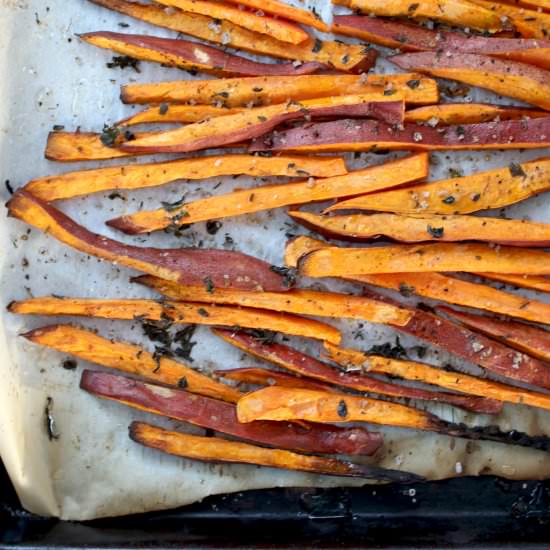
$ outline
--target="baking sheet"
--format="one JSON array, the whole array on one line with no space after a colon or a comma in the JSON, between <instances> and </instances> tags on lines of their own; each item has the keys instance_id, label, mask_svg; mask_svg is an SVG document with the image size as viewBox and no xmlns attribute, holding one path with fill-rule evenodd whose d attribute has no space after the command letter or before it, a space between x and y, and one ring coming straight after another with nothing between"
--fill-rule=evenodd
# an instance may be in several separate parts
<instances>
[{"instance_id":1,"label":"baking sheet","mask_svg":"<svg viewBox=\"0 0 550 550\"><path fill-rule=\"evenodd\" d=\"M360 481L343 480L250 466L222 466L186 461L138 446L127 438L127 426L132 420L142 419L183 430L181 425L93 398L77 388L82 367L92 366L80 360L76 371L63 369L64 355L26 343L18 334L57 320L9 315L0 307L0 318L0 452L25 508L36 513L78 520L163 509L190 503L212 494L265 487L359 485ZM41 158L47 134L53 125L63 125L68 129L99 130L133 111L118 101L119 85L129 81L146 81L189 77L186 73L142 62L141 73L104 67L113 55L79 42L74 33L96 30L120 30L119 21L131 24L127 32L149 32L164 37L172 34L114 14L83 1L0 0L0 167L2 198L7 199L6 179L15 189L33 177L76 169L90 164L56 165ZM69 296L120 297L148 296L147 290L127 284L131 272L82 255L2 214L0 218L0 288L3 305L30 295L61 294ZM371 461L385 466L415 471L434 479L457 475L495 474L518 479L550 477L548 454L495 444L475 443L394 429L385 429L386 445ZM165 246L191 246L202 241L205 246L231 247L281 265L285 233L305 232L291 225L281 210L226 220L216 236L207 235L204 224L197 224L180 238L162 233L147 238L147 244ZM219 180L174 184L158 189L123 194L123 198L109 199L107 193L65 202L59 206L87 228L130 243L143 243L144 237L122 237L104 225L106 219L136 210L141 201L152 208L162 200L178 200L184 191L188 200L207 195ZM207 370L255 364L254 360L211 336L206 328L197 329L193 366ZM446 176L450 168L460 168L465 173L542 155L538 152L438 154L432 177ZM550 435L550 413L508 406L498 420L500 427ZM395 338L391 329L366 325L361 330L361 340L353 339L360 327L356 322L333 322L345 331L344 345L364 347ZM100 334L148 344L138 323L78 320L78 324L99 329ZM510 216L550 221L545 195L507 210ZM490 420L434 404L429 409L451 420L486 423ZM45 427L44 410L48 396L53 399L53 414L60 437L50 442ZM215 193L262 183L251 178L225 178ZM385 160L391 156L364 155L349 162L356 167ZM430 353L428 361L458 363L446 355ZM473 98L489 97L476 90ZM413 342L402 337L405 346Z\"/></svg>"}]
</instances>

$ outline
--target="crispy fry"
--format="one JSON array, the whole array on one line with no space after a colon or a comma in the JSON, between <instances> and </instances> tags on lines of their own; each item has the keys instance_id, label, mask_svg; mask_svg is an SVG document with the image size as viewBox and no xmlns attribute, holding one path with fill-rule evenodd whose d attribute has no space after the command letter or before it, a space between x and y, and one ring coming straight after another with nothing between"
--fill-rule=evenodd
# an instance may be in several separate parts
<instances>
[{"instance_id":1,"label":"crispy fry","mask_svg":"<svg viewBox=\"0 0 550 550\"><path fill-rule=\"evenodd\" d=\"M411 314L399 308L383 304L358 296L328 292L323 292L305 289L294 289L282 293L262 292L243 292L203 285L199 286L186 285L183 280L175 284L157 277L141 276L133 279L133 281L148 287L174 300L191 301L204 303L233 305L281 312L324 317L364 319L376 323L406 324Z\"/></svg>"},{"instance_id":2,"label":"crispy fry","mask_svg":"<svg viewBox=\"0 0 550 550\"><path fill-rule=\"evenodd\" d=\"M222 384L184 364L165 356L156 359L153 355L140 346L121 341L110 340L102 337L90 330L69 325L58 324L41 327L21 335L31 342L104 366L140 376L153 381L174 386L184 387L190 392L234 403L239 399L240 392L229 386Z\"/></svg>"},{"instance_id":3,"label":"crispy fry","mask_svg":"<svg viewBox=\"0 0 550 550\"><path fill-rule=\"evenodd\" d=\"M217 155L175 160L167 162L125 165L72 172L39 178L31 181L24 187L25 191L46 202L66 199L114 189L121 190L129 190L160 186L178 180L199 180L227 175L247 175L257 177L276 176L299 177L328 177L347 174L347 170L343 157L286 156L268 156L234 155Z\"/></svg>"},{"instance_id":4,"label":"crispy fry","mask_svg":"<svg viewBox=\"0 0 550 550\"><path fill-rule=\"evenodd\" d=\"M550 396L510 386L496 382L480 379L473 376L457 372L451 372L421 363L371 356L352 349L343 349L326 343L325 347L331 359L344 367L359 367L369 372L393 376L417 382L427 383L468 394L475 395L491 400L501 401L532 406L550 410Z\"/></svg>"},{"instance_id":5,"label":"crispy fry","mask_svg":"<svg viewBox=\"0 0 550 550\"><path fill-rule=\"evenodd\" d=\"M550 189L550 157L519 164L512 163L506 167L476 173L468 176L436 181L381 193L374 193L340 202L324 210L328 212L343 209L359 209L407 214L465 214L492 208L501 208L521 201Z\"/></svg>"},{"instance_id":6,"label":"crispy fry","mask_svg":"<svg viewBox=\"0 0 550 550\"><path fill-rule=\"evenodd\" d=\"M130 427L130 438L136 442L148 447L154 448L173 455L202 461L252 464L285 469L304 471L327 475L372 478L385 481L406 482L418 481L423 479L413 474L342 461L336 459L311 455L303 455L289 451L277 449L269 449L235 441L230 441L215 437L208 437L191 435L178 432L173 432L140 422L133 422Z\"/></svg>"},{"instance_id":7,"label":"crispy fry","mask_svg":"<svg viewBox=\"0 0 550 550\"><path fill-rule=\"evenodd\" d=\"M95 396L116 401L132 407L193 424L201 427L236 436L249 441L308 452L356 454L372 454L382 445L382 436L378 433L356 428L343 428L306 423L302 426L292 423L261 422L244 424L238 422L235 405L182 390L163 387L108 373L85 370L82 375L80 387Z\"/></svg>"},{"instance_id":8,"label":"crispy fry","mask_svg":"<svg viewBox=\"0 0 550 550\"><path fill-rule=\"evenodd\" d=\"M440 215L406 216L386 213L365 215L359 214L328 216L299 211L290 211L289 215L298 222L326 236L343 240L367 242L385 237L396 242L411 243L429 241L447 242L464 241L473 241L490 242L523 247L550 247L550 224L496 218L459 215L444 216Z\"/></svg>"},{"instance_id":9,"label":"crispy fry","mask_svg":"<svg viewBox=\"0 0 550 550\"><path fill-rule=\"evenodd\" d=\"M295 204L326 200L331 198L349 196L394 186L422 179L428 175L428 158L426 154L418 154L337 177L293 183L273 184L234 192L227 194L194 201L168 212L164 209L144 211L110 220L106 224L119 230L132 234L149 232L162 229L173 224L174 217L184 216L185 223L189 223L250 213Z\"/></svg>"},{"instance_id":10,"label":"crispy fry","mask_svg":"<svg viewBox=\"0 0 550 550\"><path fill-rule=\"evenodd\" d=\"M436 103L440 100L436 81L422 75L410 73L408 74L371 74L359 76L351 75L307 75L288 77L251 77L246 79L238 78L218 80L182 80L154 83L139 83L123 85L121 91L121 100L126 103L152 104L196 102L200 105L222 105L223 109L268 105L317 98L343 95L364 94L394 90L402 95L407 104L425 104Z\"/></svg>"},{"instance_id":11,"label":"crispy fry","mask_svg":"<svg viewBox=\"0 0 550 550\"><path fill-rule=\"evenodd\" d=\"M252 335L242 332L231 331L220 329L213 329L214 333L229 343L258 358L267 361L296 374L322 382L359 391L373 393L381 395L447 403L473 412L491 414L499 413L502 405L492 400L468 397L454 394L404 386L383 381L376 378L352 372L341 372L330 365L283 344L263 342ZM286 384L278 384L293 387L306 387L306 389L317 389L309 387Z\"/></svg>"},{"instance_id":12,"label":"crispy fry","mask_svg":"<svg viewBox=\"0 0 550 550\"><path fill-rule=\"evenodd\" d=\"M11 313L53 316L80 316L112 319L133 320L139 318L155 321L168 319L175 323L196 324L215 326L237 327L272 330L277 332L325 340L338 344L341 338L339 331L331 326L314 320L286 314L248 308L231 307L169 301L160 303L154 300L140 299L101 299L40 297L26 300L12 302L7 308Z\"/></svg>"},{"instance_id":13,"label":"crispy fry","mask_svg":"<svg viewBox=\"0 0 550 550\"><path fill-rule=\"evenodd\" d=\"M475 274L488 279L489 279L524 288L526 288L543 292L550 292L550 280L545 277L541 277L515 274L505 274L481 272Z\"/></svg>"},{"instance_id":14,"label":"crispy fry","mask_svg":"<svg viewBox=\"0 0 550 550\"><path fill-rule=\"evenodd\" d=\"M185 12L203 15L219 20L229 21L234 24L255 32L268 35L278 40L295 44L299 44L310 39L309 35L300 27L287 21L264 15L260 16L253 12L230 6L225 3L213 2L206 0L158 0L160 4L180 9Z\"/></svg>"},{"instance_id":15,"label":"crispy fry","mask_svg":"<svg viewBox=\"0 0 550 550\"><path fill-rule=\"evenodd\" d=\"M40 200L23 189L15 193L7 205L9 216L19 219L49 234L60 241L81 252L143 272L158 276L164 279L176 281L185 276L189 281L194 278L196 284L203 284L205 278L209 278L214 285L222 287L238 287L259 290L284 290L292 284L291 279L278 273L268 264L256 258L234 251L191 248L166 249L132 246L92 233L49 204Z\"/></svg>"}]
</instances>

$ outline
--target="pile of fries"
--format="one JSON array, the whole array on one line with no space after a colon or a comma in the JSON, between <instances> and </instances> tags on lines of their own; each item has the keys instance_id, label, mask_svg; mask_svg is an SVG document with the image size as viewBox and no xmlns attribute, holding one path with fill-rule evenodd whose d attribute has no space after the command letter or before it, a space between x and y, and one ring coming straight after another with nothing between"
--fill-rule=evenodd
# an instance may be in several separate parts
<instances>
[{"instance_id":1,"label":"pile of fries","mask_svg":"<svg viewBox=\"0 0 550 550\"><path fill-rule=\"evenodd\" d=\"M550 410L550 333L550 304L521 296L494 282L541 292L550 292L550 224L472 214L515 204L550 189L550 157L432 182L428 150L542 148L550 145L550 1L522 0L510 4L483 0L333 0L359 13L335 16L331 29L314 14L276 0L159 0L153 4L122 0L91 0L94 4L192 37L196 41L107 32L81 34L82 41L131 57L219 77L212 79L129 84L122 87L121 101L148 107L100 133L53 131L48 138L46 157L61 162L214 151L204 156L179 156L174 160L98 168L35 179L17 191L8 203L9 213L79 251L140 272L131 282L153 289L161 299L93 299L44 296L10 303L9 311L19 315L76 316L145 321L162 328L180 324L208 325L225 342L276 368L259 367L218 370L211 377L167 355L66 324L47 325L24 334L28 341L126 373L83 371L80 388L96 396L215 431L212 437L168 431L142 422L130 425L130 437L140 444L189 459L246 463L334 475L404 482L419 481L418 474L369 466L352 458L376 453L383 444L382 434L352 423L390 426L550 451L550 436L448 422L416 405L433 400L476 413L498 416L506 403ZM110 227L128 234L143 234L285 207L290 218L329 240L301 235L285 243L285 266L275 266L242 253L218 249L163 249L130 245L92 233L59 210L55 202L100 192L155 187L179 180L230 176L287 177L286 181L135 212L106 222ZM347 318L385 325L482 368L482 377L396 357L388 357L342 347L342 334L329 320ZM467 103L440 103L437 76L511 97L533 107ZM344 156L320 155L327 152L410 151L396 160L349 171ZM304 278L335 278L359 285L360 296L305 288ZM402 50L387 59L408 73L370 74L379 53L370 44ZM308 355L276 339L281 334L317 341L317 354ZM440 304L428 310L378 292L377 288L396 292L392 296L429 298ZM360 39L363 43L320 40L309 28ZM168 130L133 132L133 125L171 123ZM252 61L237 50L279 59L271 63ZM306 206L325 202L322 211Z\"/></svg>"}]
</instances>

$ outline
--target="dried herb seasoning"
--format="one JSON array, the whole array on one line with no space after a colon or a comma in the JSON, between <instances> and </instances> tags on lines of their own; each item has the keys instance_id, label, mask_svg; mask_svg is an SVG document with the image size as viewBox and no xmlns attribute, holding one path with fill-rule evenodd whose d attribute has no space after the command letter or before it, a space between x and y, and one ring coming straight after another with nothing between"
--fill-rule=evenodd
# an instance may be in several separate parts
<instances>
[{"instance_id":1,"label":"dried herb seasoning","mask_svg":"<svg viewBox=\"0 0 550 550\"><path fill-rule=\"evenodd\" d=\"M106 63L106 66L111 69L116 68L124 69L127 68L132 68L135 72L140 73L141 71L139 66L140 62L139 60L130 56L124 55L122 56L113 56L111 61Z\"/></svg>"},{"instance_id":2,"label":"dried herb seasoning","mask_svg":"<svg viewBox=\"0 0 550 550\"><path fill-rule=\"evenodd\" d=\"M434 238L442 238L444 234L444 227L434 227L429 224L427 226L427 232Z\"/></svg>"},{"instance_id":3,"label":"dried herb seasoning","mask_svg":"<svg viewBox=\"0 0 550 550\"><path fill-rule=\"evenodd\" d=\"M407 358L407 350L401 345L399 337L397 336L393 345L389 342L382 344L378 344L374 345L365 352L368 355L377 355L388 358L399 359Z\"/></svg>"}]
</instances>

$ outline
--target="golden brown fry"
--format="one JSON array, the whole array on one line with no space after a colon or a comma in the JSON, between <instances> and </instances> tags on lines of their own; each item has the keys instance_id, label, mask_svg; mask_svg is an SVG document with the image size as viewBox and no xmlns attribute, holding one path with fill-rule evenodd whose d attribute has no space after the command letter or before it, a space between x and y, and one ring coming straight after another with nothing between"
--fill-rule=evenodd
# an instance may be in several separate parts
<instances>
[{"instance_id":1,"label":"golden brown fry","mask_svg":"<svg viewBox=\"0 0 550 550\"><path fill-rule=\"evenodd\" d=\"M489 279L524 288L526 288L543 292L550 292L550 279L541 276L541 277L518 274L506 274L483 272L474 274Z\"/></svg>"},{"instance_id":2,"label":"golden brown fry","mask_svg":"<svg viewBox=\"0 0 550 550\"><path fill-rule=\"evenodd\" d=\"M239 108L227 108L208 105L170 105L167 103L163 103L159 106L154 106L134 114L118 122L115 126L122 127L127 127L133 125L151 123L193 123L205 120L212 117L224 116L230 114L235 114L244 110Z\"/></svg>"}]
</instances>

